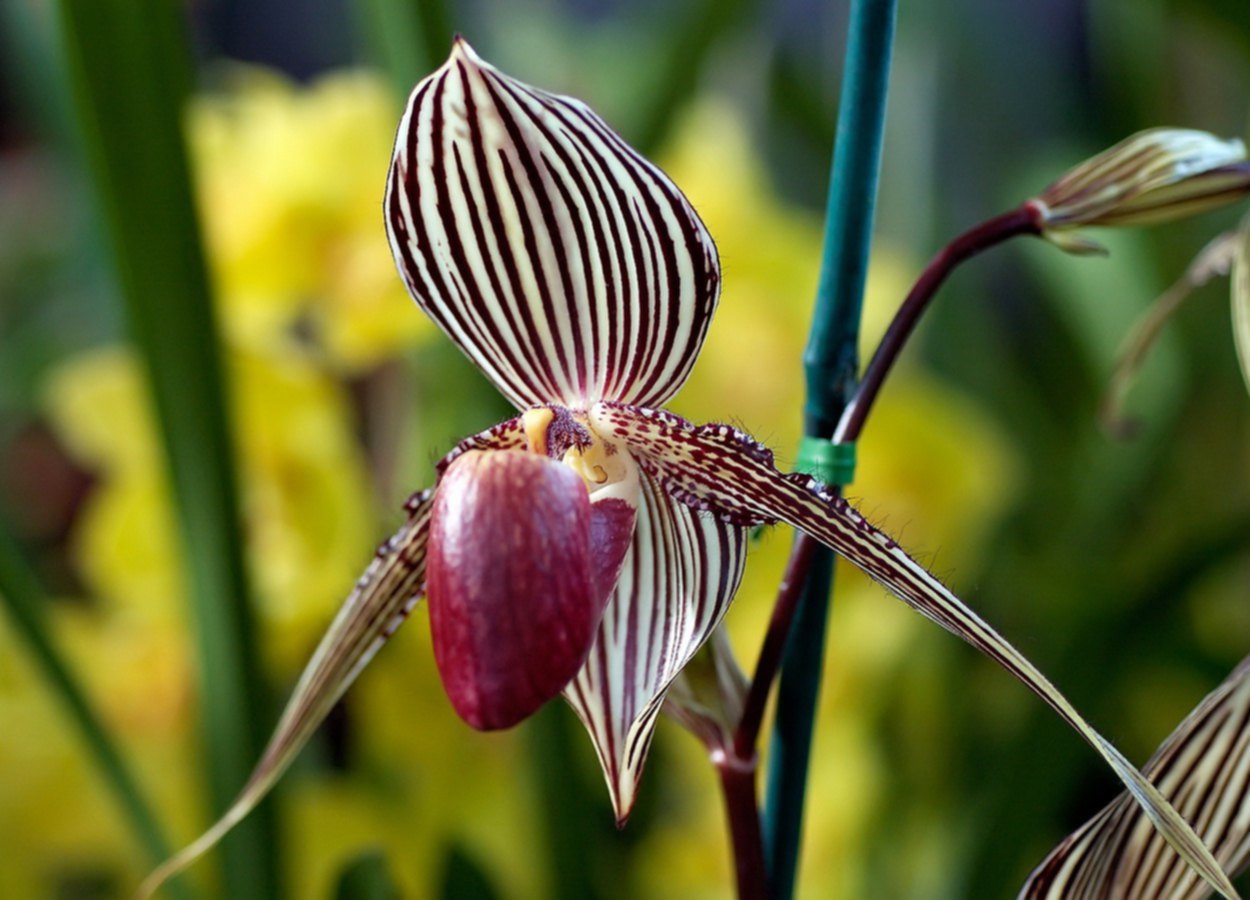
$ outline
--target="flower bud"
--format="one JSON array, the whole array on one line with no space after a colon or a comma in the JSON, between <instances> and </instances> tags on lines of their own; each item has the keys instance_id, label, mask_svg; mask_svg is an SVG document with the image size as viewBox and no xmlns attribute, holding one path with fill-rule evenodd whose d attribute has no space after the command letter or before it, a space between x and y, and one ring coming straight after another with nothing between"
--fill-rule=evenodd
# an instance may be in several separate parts
<instances>
[{"instance_id":1,"label":"flower bud","mask_svg":"<svg viewBox=\"0 0 1250 900\"><path fill-rule=\"evenodd\" d=\"M665 711L675 720L698 738L711 752L729 747L741 717L748 686L748 682L735 657L722 625L698 652L673 683L666 698Z\"/></svg>"},{"instance_id":2,"label":"flower bud","mask_svg":"<svg viewBox=\"0 0 1250 900\"><path fill-rule=\"evenodd\" d=\"M1073 168L1028 203L1036 213L1044 235L1070 253L1105 253L1101 245L1071 231L1082 226L1117 226L1151 224L1184 218L1230 203L1250 193L1250 165L1242 140L1223 140L1200 130L1158 128L1142 131Z\"/></svg>"}]
</instances>

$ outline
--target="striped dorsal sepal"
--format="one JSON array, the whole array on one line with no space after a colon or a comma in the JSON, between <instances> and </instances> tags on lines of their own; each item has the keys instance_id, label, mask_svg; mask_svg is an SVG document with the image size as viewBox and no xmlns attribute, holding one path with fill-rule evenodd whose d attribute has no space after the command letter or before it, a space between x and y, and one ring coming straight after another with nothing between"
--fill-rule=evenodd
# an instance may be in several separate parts
<instances>
[{"instance_id":1,"label":"striped dorsal sepal","mask_svg":"<svg viewBox=\"0 0 1250 900\"><path fill-rule=\"evenodd\" d=\"M806 476L784 475L774 467L772 454L745 434L725 425L696 426L670 413L602 402L591 409L590 422L598 432L624 445L674 498L738 524L785 522L831 548L917 611L987 655L1041 697L1100 754L1126 786L1136 802L1162 836L1203 880L1230 899L1239 896L1216 859L1191 827L1155 787L1081 716L1061 692L1020 652L880 529L873 526L850 504L826 491L821 484Z\"/></svg>"},{"instance_id":2,"label":"striped dorsal sepal","mask_svg":"<svg viewBox=\"0 0 1250 900\"><path fill-rule=\"evenodd\" d=\"M695 361L717 302L720 270L714 243L692 207L666 175L631 148L583 103L528 87L481 60L463 39L458 39L446 64L415 87L398 131L385 200L386 224L397 265L416 302L519 409L553 402L580 410L601 399L659 406L677 392Z\"/></svg>"}]
</instances>

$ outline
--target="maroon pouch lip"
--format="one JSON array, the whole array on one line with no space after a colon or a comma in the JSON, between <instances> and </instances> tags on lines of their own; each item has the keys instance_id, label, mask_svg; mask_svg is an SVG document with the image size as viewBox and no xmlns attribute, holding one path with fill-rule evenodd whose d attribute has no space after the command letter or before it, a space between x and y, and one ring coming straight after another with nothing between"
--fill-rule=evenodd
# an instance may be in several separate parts
<instances>
[{"instance_id":1,"label":"maroon pouch lip","mask_svg":"<svg viewBox=\"0 0 1250 900\"><path fill-rule=\"evenodd\" d=\"M561 692L585 662L632 536L634 510L625 502L611 499L592 506L585 484L572 468L542 455L518 450L467 452L452 462L436 490L428 552L427 589L435 659L446 691L457 714L475 729L492 730L512 727Z\"/></svg>"}]
</instances>

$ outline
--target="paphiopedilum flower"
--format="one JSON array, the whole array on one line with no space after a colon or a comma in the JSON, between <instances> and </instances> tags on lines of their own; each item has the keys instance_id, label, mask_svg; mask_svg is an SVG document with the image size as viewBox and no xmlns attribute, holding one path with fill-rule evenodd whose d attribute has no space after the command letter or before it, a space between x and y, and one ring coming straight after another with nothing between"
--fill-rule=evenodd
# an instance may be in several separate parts
<instances>
[{"instance_id":1,"label":"paphiopedilum flower","mask_svg":"<svg viewBox=\"0 0 1250 900\"><path fill-rule=\"evenodd\" d=\"M1031 663L890 538L813 478L779 473L770 450L726 424L697 426L659 408L678 391L694 363L720 295L716 247L694 210L670 179L634 151L582 102L532 89L486 64L458 39L446 64L414 89L399 128L384 204L391 245L402 276L418 304L517 408L519 415L461 443L438 465L436 486L411 498L405 525L381 548L311 660L252 779L222 821L153 876L150 888L212 845L261 798L357 674L424 595L428 599L435 657L453 707L475 728L508 727L561 693L581 717L597 750L619 820L630 812L666 689L724 616L741 578L748 527L784 521L831 547L917 610L987 654L1041 696L1105 758L1183 857L1228 897L1237 895L1206 848L1157 790L1091 727Z\"/></svg>"}]
</instances>

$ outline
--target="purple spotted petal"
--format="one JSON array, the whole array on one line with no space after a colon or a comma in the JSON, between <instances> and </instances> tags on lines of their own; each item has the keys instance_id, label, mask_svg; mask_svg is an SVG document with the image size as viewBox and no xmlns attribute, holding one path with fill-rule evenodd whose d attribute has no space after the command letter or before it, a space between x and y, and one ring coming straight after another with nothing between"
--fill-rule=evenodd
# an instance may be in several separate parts
<instances>
[{"instance_id":1,"label":"purple spotted petal","mask_svg":"<svg viewBox=\"0 0 1250 900\"><path fill-rule=\"evenodd\" d=\"M1142 769L1195 827L1226 871L1236 875L1250 863L1250 661L1249 657L1181 723ZM1171 900L1199 900L1210 895L1210 890L1160 836L1128 793L1123 793L1076 832L1069 836L1040 864L1021 891L1020 900L1128 900L1165 897Z\"/></svg>"},{"instance_id":2,"label":"purple spotted petal","mask_svg":"<svg viewBox=\"0 0 1250 900\"><path fill-rule=\"evenodd\" d=\"M1209 884L1232 899L1239 896L1218 863L1188 823L1144 776L1095 730L1033 664L885 534L870 524L851 505L824 491L820 484L804 476L783 475L775 468L771 452L742 433L722 424L697 427L669 413L601 402L589 414L592 427L607 438L621 441L669 494L697 508L708 510L742 526L783 521L829 546L919 612L978 649L1034 691L1103 756L1162 835Z\"/></svg>"},{"instance_id":3,"label":"purple spotted petal","mask_svg":"<svg viewBox=\"0 0 1250 900\"><path fill-rule=\"evenodd\" d=\"M399 127L385 203L387 227L398 268L418 304L519 409L553 402L581 409L602 398L658 406L675 394L689 373L710 322L719 293L719 266L714 244L692 207L664 174L634 151L582 102L530 88L481 61L465 41L457 39L447 64L415 87Z\"/></svg>"},{"instance_id":4,"label":"purple spotted petal","mask_svg":"<svg viewBox=\"0 0 1250 900\"><path fill-rule=\"evenodd\" d=\"M587 663L564 693L588 729L603 768L618 820L623 823L631 810L667 687L719 624L739 585L745 560L745 530L671 500L651 476L643 475L641 497L632 549L626 557L614 595L609 602Z\"/></svg>"}]
</instances>

